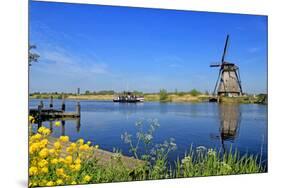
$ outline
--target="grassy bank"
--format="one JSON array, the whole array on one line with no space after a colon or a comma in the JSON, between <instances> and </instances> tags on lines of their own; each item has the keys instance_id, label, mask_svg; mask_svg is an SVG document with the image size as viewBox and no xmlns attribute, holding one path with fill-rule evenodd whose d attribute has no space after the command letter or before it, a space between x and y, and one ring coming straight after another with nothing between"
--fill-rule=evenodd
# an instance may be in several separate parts
<instances>
[{"instance_id":1,"label":"grassy bank","mask_svg":"<svg viewBox=\"0 0 281 188\"><path fill-rule=\"evenodd\" d=\"M160 100L160 95L158 94L144 94L144 97L145 101L149 101L154 102L154 101L167 102L201 102L208 101L209 97L210 96L204 95L193 96L189 94L180 95L172 94L168 94L168 96L166 99L162 100ZM112 101L114 96L112 95L67 95L66 94L65 99L80 100L89 100ZM51 97L51 95L33 95L29 97L32 99L50 99ZM62 96L60 95L52 95L54 99L62 99Z\"/></svg>"},{"instance_id":2,"label":"grassy bank","mask_svg":"<svg viewBox=\"0 0 281 188\"><path fill-rule=\"evenodd\" d=\"M176 161L172 164L168 162L168 154L176 149L176 145L173 139L166 141L162 144L153 144L154 132L159 125L156 120L149 120L148 129L144 127L143 122L136 122L136 126L138 130L136 139L133 139L131 135L125 132L121 137L124 142L130 146L130 150L135 159L128 160L128 157L124 157L121 152L116 151L104 162L99 162L104 160L105 156L102 154L98 157L98 145L79 139L75 142L69 142L68 136L62 136L55 140L51 141L50 136L51 130L43 126L38 129L38 133L29 136L29 187L44 186L69 185L93 183L115 182L141 180L150 180L172 178L194 177L237 174L256 173L265 172L258 155L255 156L246 154L241 156L237 150L233 151L231 150L224 152L210 148L206 148L202 146L195 148L191 147L186 149L189 150L183 158ZM144 144L145 152L139 152L139 144ZM126 164L132 160L137 162L132 165ZM34 118L30 117L30 121L33 122ZM60 126L57 122L55 126Z\"/></svg>"},{"instance_id":3,"label":"grassy bank","mask_svg":"<svg viewBox=\"0 0 281 188\"><path fill-rule=\"evenodd\" d=\"M101 164L98 159L91 157L95 152L95 148L89 143L85 143L80 139L76 142L70 144L66 149L67 154L61 155L63 149L62 146L64 142L68 142L68 136L61 136L52 147L47 147L49 143L47 139L49 132L48 128L41 128L38 133L30 137L29 150L29 187L44 186L69 185L92 183L119 182L122 181L149 180L190 177L209 176L254 173L258 173L265 172L264 168L259 164L258 156L248 155L240 156L238 152L228 152L224 153L212 149L208 149L201 146L194 150L191 148L189 153L182 159L175 160L175 169L171 167L163 153L158 153L154 162L145 162L133 169L127 167L123 160L120 153L115 153L107 164Z\"/></svg>"}]
</instances>

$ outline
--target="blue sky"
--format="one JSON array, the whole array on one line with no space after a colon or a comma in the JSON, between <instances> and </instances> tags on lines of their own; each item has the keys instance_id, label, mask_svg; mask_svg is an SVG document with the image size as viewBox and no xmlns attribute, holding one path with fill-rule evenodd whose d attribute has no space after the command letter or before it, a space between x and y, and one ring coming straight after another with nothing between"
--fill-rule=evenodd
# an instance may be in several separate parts
<instances>
[{"instance_id":1,"label":"blue sky","mask_svg":"<svg viewBox=\"0 0 281 188\"><path fill-rule=\"evenodd\" d=\"M221 58L226 35L230 33L230 41L226 60L237 64L240 69L243 90L248 93L255 93L266 92L267 88L267 17L263 16L198 12L154 9L119 7L94 5L39 2L31 2L29 17L30 31L29 41L37 46L36 50L40 55L40 61L30 66L30 92L49 92L53 91L64 92L75 92L77 87L80 87L82 92L86 90L110 90L121 91L126 89L147 92L157 92L161 87L171 91L187 91L194 88L204 91L212 91L218 74L218 68L209 68L210 63L219 62Z\"/></svg>"}]
</instances>

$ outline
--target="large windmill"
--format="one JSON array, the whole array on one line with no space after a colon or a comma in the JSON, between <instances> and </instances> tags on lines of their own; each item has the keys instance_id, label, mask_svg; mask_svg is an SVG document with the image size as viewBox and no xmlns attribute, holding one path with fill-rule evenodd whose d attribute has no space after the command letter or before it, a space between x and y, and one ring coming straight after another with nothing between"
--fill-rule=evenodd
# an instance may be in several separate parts
<instances>
[{"instance_id":1,"label":"large windmill","mask_svg":"<svg viewBox=\"0 0 281 188\"><path fill-rule=\"evenodd\" d=\"M227 36L222 57L221 62L222 63L217 64L213 64L209 66L212 67L220 67L218 78L216 82L214 90L213 95L223 96L227 96L231 97L238 96L242 95L242 89L240 77L239 68L234 63L226 62L225 59L227 49L228 45L229 35L227 35Z\"/></svg>"}]
</instances>

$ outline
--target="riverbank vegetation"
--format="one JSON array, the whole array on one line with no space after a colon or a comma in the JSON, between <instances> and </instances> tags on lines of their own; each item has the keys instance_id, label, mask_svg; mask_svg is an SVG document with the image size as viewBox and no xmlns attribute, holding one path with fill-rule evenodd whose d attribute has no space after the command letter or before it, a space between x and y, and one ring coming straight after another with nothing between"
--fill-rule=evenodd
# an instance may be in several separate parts
<instances>
[{"instance_id":1,"label":"riverbank vegetation","mask_svg":"<svg viewBox=\"0 0 281 188\"><path fill-rule=\"evenodd\" d=\"M174 92L169 92L165 89L160 89L159 93L144 93L137 91L133 91L133 95L144 96L144 101L153 102L208 102L211 97L213 96L206 92L203 93L195 89L193 89L187 92L179 91L175 90ZM118 95L118 93L114 93L114 91L110 90L109 91L105 91L93 92L87 91L83 94L65 93L51 92L53 93L42 93L38 92L32 93L28 96L32 99L50 99L52 95L53 99L61 99L63 98L71 100L88 100L109 101L113 101L114 95ZM221 97L220 100L223 103L230 103L251 104L267 104L267 94L250 95L248 94L240 97Z\"/></svg>"},{"instance_id":2,"label":"riverbank vegetation","mask_svg":"<svg viewBox=\"0 0 281 188\"><path fill-rule=\"evenodd\" d=\"M185 156L181 159L177 159L173 164L168 161L168 155L177 148L175 140L171 138L169 140L159 144L153 142L155 130L160 126L157 120L148 120L146 124L142 121L136 122L137 133L135 138L130 134L126 132L121 136L122 140L130 146L130 150L135 159L140 159L144 162L138 164L133 168L129 168L121 158L122 154L119 149L112 153L111 160L104 164L99 163L98 159L93 157L98 147L90 142L86 142L82 139L79 139L75 142L70 142L68 136L61 136L51 145L50 139L51 130L43 126L38 129L37 133L30 135L29 140L29 187L44 186L69 185L93 183L112 182L142 180L150 180L172 178L224 175L236 174L255 173L265 172L265 168L261 165L261 161L258 155L255 156L246 154L241 157L237 150L233 151L231 149L225 152L218 150L201 146L194 148L191 146ZM34 122L31 116L29 121Z\"/></svg>"}]
</instances>

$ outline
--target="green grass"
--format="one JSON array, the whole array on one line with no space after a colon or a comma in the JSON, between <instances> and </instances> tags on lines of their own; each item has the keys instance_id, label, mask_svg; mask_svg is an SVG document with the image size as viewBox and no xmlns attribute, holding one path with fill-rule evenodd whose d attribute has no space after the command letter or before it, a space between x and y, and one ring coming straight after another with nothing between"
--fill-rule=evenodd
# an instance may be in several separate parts
<instances>
[{"instance_id":1,"label":"green grass","mask_svg":"<svg viewBox=\"0 0 281 188\"><path fill-rule=\"evenodd\" d=\"M90 161L82 166L87 173L92 175L92 179L90 183L115 182L123 181L146 180L151 180L173 178L201 177L206 176L229 175L237 174L260 173L265 172L265 168L261 166L258 155L255 156L246 154L241 156L236 149L233 153L231 149L227 152L217 151L213 149L207 149L201 146L195 149L191 147L189 152L183 159L175 161L174 169L168 164L167 157L159 156L157 158L154 162L147 162L146 165L140 166L133 170L127 169L120 159L116 158L114 163L110 163L107 167L97 165L97 161Z\"/></svg>"}]
</instances>

